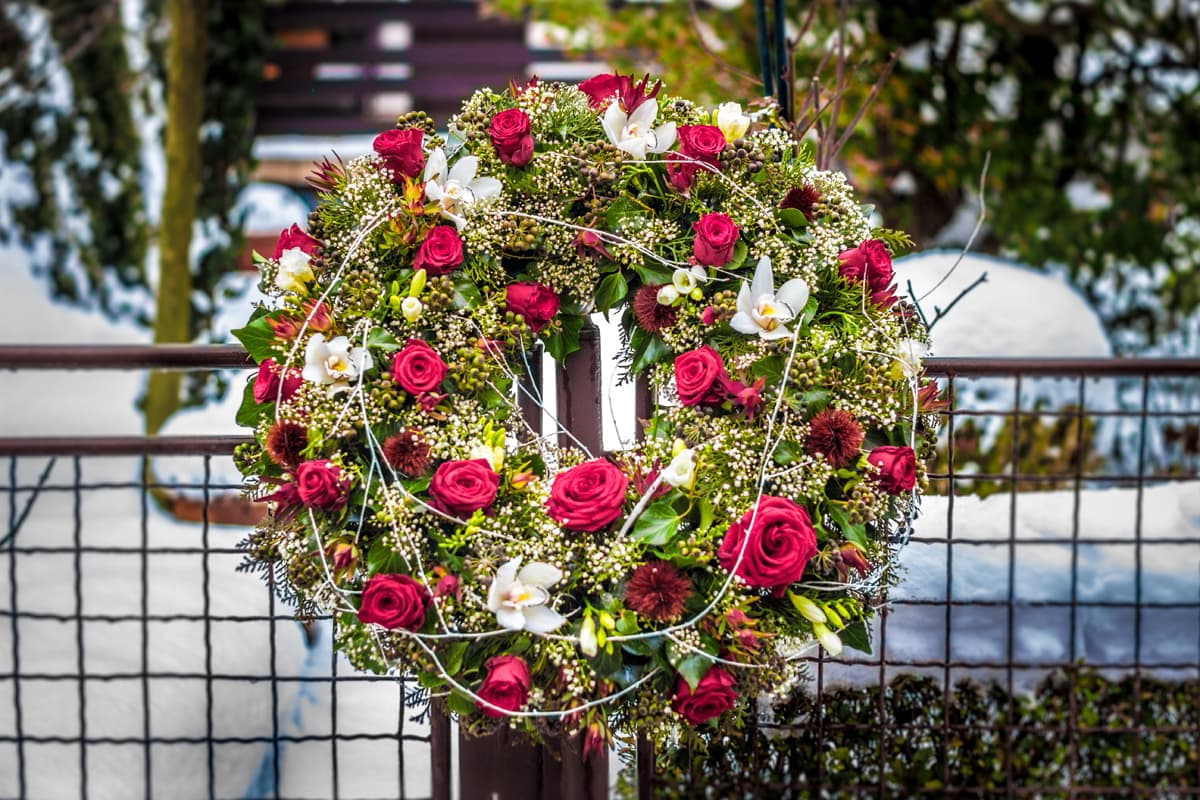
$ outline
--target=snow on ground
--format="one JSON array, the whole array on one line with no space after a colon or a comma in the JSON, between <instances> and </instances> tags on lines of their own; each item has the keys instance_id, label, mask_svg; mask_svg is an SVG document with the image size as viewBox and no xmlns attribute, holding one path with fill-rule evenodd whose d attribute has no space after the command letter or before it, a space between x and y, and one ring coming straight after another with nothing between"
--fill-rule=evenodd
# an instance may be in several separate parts
<instances>
[{"instance_id":1,"label":"snow on ground","mask_svg":"<svg viewBox=\"0 0 1200 800\"><path fill-rule=\"evenodd\" d=\"M25 734L68 737L78 732L74 570L75 502L71 492L54 490L39 496L15 539L17 547L63 548L16 556L18 608L51 616L20 620L20 673L67 677L21 680ZM146 511L146 540L165 549L147 556L150 672L187 671L194 678L149 677L151 735L203 740L206 732L205 561L197 551L205 535L200 525L176 522L150 503ZM930 310L985 268L990 279L934 329L938 354L1103 355L1109 353L1094 316L1072 291L1013 265L970 258L925 305ZM140 613L141 556L104 550L80 555L79 601L87 618L83 625L85 670L129 677L86 681L88 736L142 736L141 625L103 617ZM998 601L1001 605L955 608L950 656L965 661L1005 660L1009 546L977 542L1007 536L1010 497L954 499L953 598ZM134 373L24 372L4 376L0 405L5 408L0 435L141 432L133 402L145 377ZM269 738L272 726L270 682L245 679L271 673L269 623L249 620L210 623L214 735ZM1194 546L1169 542L1200 535L1200 482L1148 487L1142 499L1144 537L1166 541L1141 548L1143 600L1187 603L1196 600L1200 556ZM1079 600L1133 601L1138 551L1131 545L1096 541L1131 538L1138 499L1133 489L1088 489L1082 497L1078 565ZM49 302L44 286L30 275L19 250L1 250L0 291L10 302L0 324L0 342L145 342L147 332ZM1018 496L1013 597L1021 601L1062 600L1070 587L1071 549L1045 540L1071 536L1072 494L1055 492ZM317 627L317 644L309 649L299 628L284 619L275 630L279 727L283 735L328 735L335 715L329 683L293 680L330 676L328 627ZM137 489L106 489L81 493L79 540L89 547L138 548L142 537L142 506ZM337 685L336 721L339 734L395 732L401 711L395 684L363 681ZM944 657L945 611L942 607L898 605L887 621L888 657L935 661ZM395 741L363 739L337 742L343 795L398 794L397 776L376 766L395 762ZM1032 661L1058 661L1072 656L1066 608L1018 606L1014 614L1014 657ZM1132 659L1133 613L1129 608L1079 608L1073 655L1108 660ZM1197 613L1157 609L1142 614L1142 659L1146 662L1197 661ZM267 593L259 578L234 572L238 555L221 552L207 561L212 614L256 617L266 611ZM189 797L206 788L207 753L203 743L154 745L152 780L156 796ZM215 745L217 794L255 796L271 783L271 753L268 743ZM115 745L88 748L91 797L141 795L142 747ZM331 743L289 740L280 749L282 794L328 794ZM78 748L32 742L26 747L32 798L77 795ZM946 544L915 542L902 554L908 577L895 598L938 601L946 595ZM170 433L232 433L236 396L217 406L180 414L169 426ZM84 481L136 482L139 467L134 459L84 459ZM896 268L921 288L939 279L951 256L936 254L905 259ZM930 496L916 527L916 538L945 536L949 500ZM407 791L427 792L427 749L413 743L405 746ZM15 749L0 744L0 796L13 795ZM159 459L164 474L190 480L203 472L196 459ZM246 531L215 526L207 532L210 546L230 550ZM246 316L254 296L251 290L230 303L223 316L232 327ZM13 671L11 627L0 627L0 674ZM845 667L827 672L832 679L876 681L877 669ZM21 485L34 483L45 459L19 459ZM71 486L73 463L61 458L49 483ZM12 734L14 707L0 702L0 736ZM611 328L604 337L605 384L613 384ZM227 459L213 461L217 481L235 479ZM8 572L0 569L0 604L9 603ZM628 399L617 399L613 414L628 419ZM262 190L262 208L287 200ZM369 773L384 785L351 785ZM607 422L609 445L616 444L615 427ZM18 495L18 517L30 492ZM338 674L351 673L339 657ZM408 722L406 733L425 730Z\"/></svg>"}]
</instances>

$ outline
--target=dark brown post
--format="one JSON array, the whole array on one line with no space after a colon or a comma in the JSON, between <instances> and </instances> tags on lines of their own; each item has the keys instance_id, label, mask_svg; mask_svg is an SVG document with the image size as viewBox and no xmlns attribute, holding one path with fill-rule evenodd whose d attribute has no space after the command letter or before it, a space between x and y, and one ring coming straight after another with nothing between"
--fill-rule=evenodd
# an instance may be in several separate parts
<instances>
[{"instance_id":1,"label":"dark brown post","mask_svg":"<svg viewBox=\"0 0 1200 800\"><path fill-rule=\"evenodd\" d=\"M451 721L444 703L441 699L433 699L431 703L430 719L431 731L431 800L451 800L451 778L452 750Z\"/></svg>"},{"instance_id":2,"label":"dark brown post","mask_svg":"<svg viewBox=\"0 0 1200 800\"><path fill-rule=\"evenodd\" d=\"M653 793L653 779L655 764L654 747L644 734L639 731L636 741L636 761L637 799L642 800L651 800ZM635 386L636 437L640 441L644 436L643 423L652 417L654 410L654 398L649 381L644 373L637 376Z\"/></svg>"},{"instance_id":3,"label":"dark brown post","mask_svg":"<svg viewBox=\"0 0 1200 800\"><path fill-rule=\"evenodd\" d=\"M596 457L603 455L602 396L602 383L600 365L600 330L588 320L581 331L579 337L580 349L566 358L565 363L557 369L557 418L562 427L570 431L574 438L564 433L559 434L559 444L565 446L574 445L576 439Z\"/></svg>"}]
</instances>

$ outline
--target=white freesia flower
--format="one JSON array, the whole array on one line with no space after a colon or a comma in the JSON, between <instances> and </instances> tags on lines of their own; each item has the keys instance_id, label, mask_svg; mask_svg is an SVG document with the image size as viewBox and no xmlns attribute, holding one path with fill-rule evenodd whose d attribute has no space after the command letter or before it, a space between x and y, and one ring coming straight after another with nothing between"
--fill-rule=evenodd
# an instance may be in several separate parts
<instances>
[{"instance_id":1,"label":"white freesia flower","mask_svg":"<svg viewBox=\"0 0 1200 800\"><path fill-rule=\"evenodd\" d=\"M278 260L279 265L275 280L276 286L282 290L303 294L307 288L307 284L314 279L314 274L311 268L311 257L297 246L283 251Z\"/></svg>"},{"instance_id":2,"label":"white freesia flower","mask_svg":"<svg viewBox=\"0 0 1200 800\"><path fill-rule=\"evenodd\" d=\"M306 349L305 365L302 375L305 380L320 385L329 385L331 395L348 389L348 384L357 380L362 374L373 366L373 359L366 349L351 346L349 339L344 336L335 337L327 342L323 334L317 333L309 339Z\"/></svg>"},{"instance_id":3,"label":"white freesia flower","mask_svg":"<svg viewBox=\"0 0 1200 800\"><path fill-rule=\"evenodd\" d=\"M929 347L921 341L909 338L899 340L896 349L897 361L905 377L910 380L920 375L922 371L922 362L929 352Z\"/></svg>"},{"instance_id":4,"label":"white freesia flower","mask_svg":"<svg viewBox=\"0 0 1200 800\"><path fill-rule=\"evenodd\" d=\"M460 230L465 226L466 220L463 215L466 207L474 203L498 196L502 188L500 181L491 177L476 177L478 158L474 156L466 156L458 159L449 170L443 148L436 148L429 154L424 173L426 198L440 205L442 216L453 221Z\"/></svg>"},{"instance_id":5,"label":"white freesia flower","mask_svg":"<svg viewBox=\"0 0 1200 800\"><path fill-rule=\"evenodd\" d=\"M482 459L488 462L492 469L498 473L502 468L504 463L506 452L503 446L497 447L486 444L478 444L471 449L470 456L473 459Z\"/></svg>"},{"instance_id":6,"label":"white freesia flower","mask_svg":"<svg viewBox=\"0 0 1200 800\"><path fill-rule=\"evenodd\" d=\"M688 448L677 453L668 466L661 473L663 481L673 487L689 487L694 483L696 472L696 454L694 449Z\"/></svg>"},{"instance_id":7,"label":"white freesia flower","mask_svg":"<svg viewBox=\"0 0 1200 800\"><path fill-rule=\"evenodd\" d=\"M404 318L410 323L414 323L419 319L423 312L424 307L420 300L415 297L405 297L401 303L401 311Z\"/></svg>"},{"instance_id":8,"label":"white freesia flower","mask_svg":"<svg viewBox=\"0 0 1200 800\"><path fill-rule=\"evenodd\" d=\"M603 127L613 145L638 159L645 159L647 152L656 153L663 153L674 144L676 137L676 126L674 122L669 122L655 128L653 124L657 114L657 101L652 98L640 104L631 114L627 114L621 107L619 102L610 103L604 115Z\"/></svg>"},{"instance_id":9,"label":"white freesia flower","mask_svg":"<svg viewBox=\"0 0 1200 800\"><path fill-rule=\"evenodd\" d=\"M579 644L580 650L585 656L594 657L598 654L598 644L594 619L589 614L584 620L581 626L579 638Z\"/></svg>"},{"instance_id":10,"label":"white freesia flower","mask_svg":"<svg viewBox=\"0 0 1200 800\"><path fill-rule=\"evenodd\" d=\"M548 588L562 579L562 572L552 565L540 562L531 562L522 568L519 557L507 562L498 569L488 592L488 608L495 613L498 623L506 629L515 630L527 630L534 633L547 633L554 630L564 623L567 619L548 606L550 597Z\"/></svg>"},{"instance_id":11,"label":"white freesia flower","mask_svg":"<svg viewBox=\"0 0 1200 800\"><path fill-rule=\"evenodd\" d=\"M737 312L729 322L735 330L748 335L755 334L766 340L774 340L788 337L792 334L783 323L798 316L808 302L810 293L809 286L803 279L797 278L787 281L776 293L770 258L765 256L759 260L751 285L742 282L737 301Z\"/></svg>"},{"instance_id":12,"label":"white freesia flower","mask_svg":"<svg viewBox=\"0 0 1200 800\"><path fill-rule=\"evenodd\" d=\"M840 655L843 649L843 644L839 636L822 623L813 623L814 634L820 644L832 657L836 657Z\"/></svg>"},{"instance_id":13,"label":"white freesia flower","mask_svg":"<svg viewBox=\"0 0 1200 800\"><path fill-rule=\"evenodd\" d=\"M672 283L674 287L681 296L690 294L702 282L707 280L707 270L701 266L694 266L689 268L681 267L674 270L672 278Z\"/></svg>"},{"instance_id":14,"label":"white freesia flower","mask_svg":"<svg viewBox=\"0 0 1200 800\"><path fill-rule=\"evenodd\" d=\"M656 299L659 304L670 306L676 304L680 299L680 294L673 284L668 284L661 287L656 294Z\"/></svg>"},{"instance_id":15,"label":"white freesia flower","mask_svg":"<svg viewBox=\"0 0 1200 800\"><path fill-rule=\"evenodd\" d=\"M724 135L726 142L732 142L742 137L747 131L751 122L751 118L743 113L740 104L733 102L727 102L718 106L715 115L715 123Z\"/></svg>"}]
</instances>

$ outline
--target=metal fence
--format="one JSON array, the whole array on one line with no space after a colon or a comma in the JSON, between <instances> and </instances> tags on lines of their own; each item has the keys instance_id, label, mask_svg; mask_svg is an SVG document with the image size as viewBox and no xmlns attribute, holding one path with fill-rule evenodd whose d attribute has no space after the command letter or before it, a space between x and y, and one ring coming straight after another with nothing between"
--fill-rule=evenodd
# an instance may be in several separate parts
<instances>
[{"instance_id":1,"label":"metal fence","mask_svg":"<svg viewBox=\"0 0 1200 800\"><path fill-rule=\"evenodd\" d=\"M929 468L932 487L903 558L909 578L894 591L876 629L872 654L813 659L813 684L780 712L760 714L748 733L718 743L705 770L684 751L658 776L644 763L627 779L630 793L723 796L935 797L1200 797L1200 533L1196 432L1200 429L1200 360L1027 361L943 359L928 364L947 390L943 446ZM412 684L353 673L330 649L327 620L298 625L256 576L235 572L245 525L222 525L239 484L227 455L240 437L1 438L8 517L0 540L0 797L351 798L449 796L451 740L446 718L416 716L403 702ZM244 368L244 356L234 348L0 348L0 368ZM1023 701L1057 674L1064 715L1048 717ZM1119 706L1104 705L1080 663L1132 689ZM963 678L996 682L988 713L955 688ZM964 750L986 749L994 767L985 774L962 772ZM1172 769L1160 770L1150 753L1163 740L1175 748ZM1185 687L1166 707L1148 689L1161 685Z\"/></svg>"}]
</instances>

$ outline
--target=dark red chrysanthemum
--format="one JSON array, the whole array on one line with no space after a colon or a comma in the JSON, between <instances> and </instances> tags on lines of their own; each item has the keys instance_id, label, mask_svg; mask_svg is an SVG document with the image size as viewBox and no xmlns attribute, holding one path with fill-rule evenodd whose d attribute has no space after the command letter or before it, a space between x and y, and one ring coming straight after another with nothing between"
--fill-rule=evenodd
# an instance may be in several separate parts
<instances>
[{"instance_id":1,"label":"dark red chrysanthemum","mask_svg":"<svg viewBox=\"0 0 1200 800\"><path fill-rule=\"evenodd\" d=\"M416 477L424 474L430 466L430 448L419 432L408 429L387 438L382 445L383 455L388 464L398 472L410 477Z\"/></svg>"},{"instance_id":2,"label":"dark red chrysanthemum","mask_svg":"<svg viewBox=\"0 0 1200 800\"><path fill-rule=\"evenodd\" d=\"M276 464L285 467L292 468L298 465L304 458L302 452L307 445L307 432L305 427L295 422L287 421L277 422L269 431L265 441L265 448L268 455Z\"/></svg>"},{"instance_id":3,"label":"dark red chrysanthemum","mask_svg":"<svg viewBox=\"0 0 1200 800\"><path fill-rule=\"evenodd\" d=\"M654 560L641 565L634 570L627 584L625 592L625 604L641 616L650 620L666 622L678 619L682 613L686 602L693 593L691 581L673 565L666 561Z\"/></svg>"},{"instance_id":4,"label":"dark red chrysanthemum","mask_svg":"<svg viewBox=\"0 0 1200 800\"><path fill-rule=\"evenodd\" d=\"M633 297L632 306L635 318L639 326L644 330L650 333L656 333L673 326L677 320L677 313L674 307L659 303L657 299L658 292L662 285L643 285L636 290Z\"/></svg>"},{"instance_id":5,"label":"dark red chrysanthemum","mask_svg":"<svg viewBox=\"0 0 1200 800\"><path fill-rule=\"evenodd\" d=\"M811 185L805 185L801 187L795 187L789 190L781 202L780 207L785 209L792 208L799 210L810 222L813 220L815 207L821 198L819 191Z\"/></svg>"},{"instance_id":6,"label":"dark red chrysanthemum","mask_svg":"<svg viewBox=\"0 0 1200 800\"><path fill-rule=\"evenodd\" d=\"M839 410L824 410L815 415L810 423L810 430L806 444L808 454L825 456L836 468L846 466L855 459L864 438L864 434L855 417L848 412Z\"/></svg>"}]
</instances>

